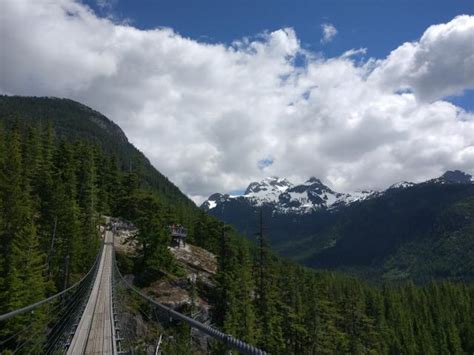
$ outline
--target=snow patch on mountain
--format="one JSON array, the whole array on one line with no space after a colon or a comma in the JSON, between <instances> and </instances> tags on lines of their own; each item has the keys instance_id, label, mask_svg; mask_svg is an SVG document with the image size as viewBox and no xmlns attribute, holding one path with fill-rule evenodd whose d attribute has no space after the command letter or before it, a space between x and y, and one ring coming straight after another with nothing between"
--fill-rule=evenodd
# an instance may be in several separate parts
<instances>
[{"instance_id":1,"label":"snow patch on mountain","mask_svg":"<svg viewBox=\"0 0 474 355\"><path fill-rule=\"evenodd\" d=\"M301 184L295 185L285 178L273 177L268 177L259 182L252 182L245 191L244 195L240 196L234 196L216 193L210 196L208 200L203 203L201 207L208 211L226 203L232 201L238 201L246 203L254 207L260 207L264 205L272 207L274 212L285 214L289 213L302 214L306 214L320 209L333 210L361 201L367 200L384 194L386 192L373 191L369 190L346 193L335 192L322 183L320 179L313 177ZM472 176L463 172L457 170L455 171L448 171L438 178L426 181L425 183L447 184L466 183L474 183ZM407 189L417 185L412 182L402 181L392 185L386 190L401 189Z\"/></svg>"},{"instance_id":2,"label":"snow patch on mountain","mask_svg":"<svg viewBox=\"0 0 474 355\"><path fill-rule=\"evenodd\" d=\"M249 185L245 192L244 196L255 206L260 206L264 204L278 203L280 195L285 192L293 186L288 180L284 178L273 177L269 177L259 182L254 182Z\"/></svg>"},{"instance_id":3,"label":"snow patch on mountain","mask_svg":"<svg viewBox=\"0 0 474 355\"><path fill-rule=\"evenodd\" d=\"M376 191L369 190L366 190L362 191L357 191L349 193L341 194L341 197L337 200L335 204L340 204L347 205L352 203L369 199L377 196L381 194L380 192Z\"/></svg>"},{"instance_id":4,"label":"snow patch on mountain","mask_svg":"<svg viewBox=\"0 0 474 355\"><path fill-rule=\"evenodd\" d=\"M389 189L401 189L411 187L415 185L415 183L404 181L400 182L398 182L390 186Z\"/></svg>"},{"instance_id":5,"label":"snow patch on mountain","mask_svg":"<svg viewBox=\"0 0 474 355\"><path fill-rule=\"evenodd\" d=\"M295 185L285 178L273 177L268 177L259 182L252 182L248 187L243 196L234 196L219 194L213 194L201 207L206 210L210 210L223 203L233 200L238 200L246 202L255 207L260 207L264 205L269 205L273 207L276 213L294 213L301 214L310 213L319 209L331 209L375 196L375 192L371 191L355 192L350 194L335 192L325 185L319 179L312 177L300 185Z\"/></svg>"},{"instance_id":6,"label":"snow patch on mountain","mask_svg":"<svg viewBox=\"0 0 474 355\"><path fill-rule=\"evenodd\" d=\"M229 200L229 199L235 197L225 194L216 193L212 195L201 205L201 209L202 208L207 211L217 207L217 205L222 204Z\"/></svg>"}]
</instances>

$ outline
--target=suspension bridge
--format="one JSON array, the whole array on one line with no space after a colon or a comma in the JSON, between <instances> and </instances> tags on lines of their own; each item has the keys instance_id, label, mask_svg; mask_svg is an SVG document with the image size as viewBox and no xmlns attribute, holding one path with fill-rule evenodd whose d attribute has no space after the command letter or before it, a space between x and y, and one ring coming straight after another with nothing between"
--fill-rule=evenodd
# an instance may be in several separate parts
<instances>
[{"instance_id":1,"label":"suspension bridge","mask_svg":"<svg viewBox=\"0 0 474 355\"><path fill-rule=\"evenodd\" d=\"M222 342L227 349L236 349L239 353L263 355L265 352L197 320L176 311L158 302L135 287L122 276L115 260L113 231L105 230L103 237L103 242L94 263L86 275L78 282L66 289L43 300L19 309L13 310L0 316L0 353L23 354L27 353L50 354L123 354L146 353L159 354L163 353L160 348L164 334L156 334L156 346L138 352L135 341L138 336L131 331L124 316L127 299L126 294L145 304L149 314L148 321L157 323L161 330L166 322L184 322L194 331L217 342ZM43 314L51 316L52 321L39 323L34 321Z\"/></svg>"}]
</instances>

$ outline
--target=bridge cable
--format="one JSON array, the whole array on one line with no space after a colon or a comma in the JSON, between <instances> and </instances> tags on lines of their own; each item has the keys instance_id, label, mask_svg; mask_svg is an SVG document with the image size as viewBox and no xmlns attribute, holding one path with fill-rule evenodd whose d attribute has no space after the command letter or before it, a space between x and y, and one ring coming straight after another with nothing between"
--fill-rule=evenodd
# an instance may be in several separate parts
<instances>
[{"instance_id":1,"label":"bridge cable","mask_svg":"<svg viewBox=\"0 0 474 355\"><path fill-rule=\"evenodd\" d=\"M38 307L52 303L54 304L45 310L45 314L55 315L55 319L47 320L41 331L40 328L34 337L31 333L27 339L21 339L37 325L34 322L12 334L10 334L4 339L0 339L0 351L9 344L13 345L12 352L16 353L20 351L29 343L36 347L38 346L47 353L51 353L60 346L65 346L70 335L64 333L69 327L73 325L71 322L77 321L78 313L84 311L80 306L84 304L84 297L91 288L91 283L94 279L100 259L103 248L103 242L93 264L86 274L81 279L71 286L62 291L40 301L4 314L0 315L0 322L8 320L16 316L29 312L33 313ZM66 296L73 290L75 291L70 296Z\"/></svg>"},{"instance_id":2,"label":"bridge cable","mask_svg":"<svg viewBox=\"0 0 474 355\"><path fill-rule=\"evenodd\" d=\"M68 288L50 297L24 307L19 309L14 310L4 314L0 315L0 322L8 319L20 314L33 310L38 307L46 303L48 303L54 300L62 295L79 286L91 273L94 270L102 250L102 246L98 254L94 263L86 275L77 282Z\"/></svg>"},{"instance_id":3,"label":"bridge cable","mask_svg":"<svg viewBox=\"0 0 474 355\"><path fill-rule=\"evenodd\" d=\"M183 321L193 328L197 329L206 334L225 343L230 347L232 347L243 353L254 355L266 355L266 352L240 340L235 338L231 335L222 332L176 311L156 301L143 293L124 279L123 275L120 272L117 265L114 250L113 255L113 260L116 271L121 281L125 286L143 299L168 315L168 317L176 320Z\"/></svg>"}]
</instances>

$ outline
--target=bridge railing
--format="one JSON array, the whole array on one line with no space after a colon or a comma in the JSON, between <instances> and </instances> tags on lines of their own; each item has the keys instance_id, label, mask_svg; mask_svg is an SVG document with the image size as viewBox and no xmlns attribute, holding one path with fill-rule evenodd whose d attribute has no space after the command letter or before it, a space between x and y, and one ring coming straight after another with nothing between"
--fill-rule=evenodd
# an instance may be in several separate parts
<instances>
[{"instance_id":1,"label":"bridge railing","mask_svg":"<svg viewBox=\"0 0 474 355\"><path fill-rule=\"evenodd\" d=\"M83 310L96 275L102 251L103 245L99 251L93 264L87 273L77 282L66 289L36 303L0 315L0 354L9 351L13 353L51 353L63 350L67 347Z\"/></svg>"},{"instance_id":2,"label":"bridge railing","mask_svg":"<svg viewBox=\"0 0 474 355\"><path fill-rule=\"evenodd\" d=\"M231 335L227 334L176 311L158 302L152 298L144 294L125 279L119 269L115 257L115 251L114 253L113 261L114 265L114 269L120 283L124 285L129 291L133 293L153 307L157 309L161 314L165 314L167 318L172 319L186 323L191 327L215 339L224 343L229 348L233 348L244 354L261 355L266 355L267 353L245 342L235 338Z\"/></svg>"}]
</instances>

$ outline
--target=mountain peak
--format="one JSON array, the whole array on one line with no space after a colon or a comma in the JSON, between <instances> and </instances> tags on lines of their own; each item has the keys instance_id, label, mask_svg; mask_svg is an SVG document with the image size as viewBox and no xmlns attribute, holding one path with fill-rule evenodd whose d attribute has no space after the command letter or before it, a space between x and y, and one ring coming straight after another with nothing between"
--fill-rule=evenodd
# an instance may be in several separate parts
<instances>
[{"instance_id":1,"label":"mountain peak","mask_svg":"<svg viewBox=\"0 0 474 355\"><path fill-rule=\"evenodd\" d=\"M415 184L416 183L406 181L402 181L391 185L388 189L402 189L414 186Z\"/></svg>"},{"instance_id":2,"label":"mountain peak","mask_svg":"<svg viewBox=\"0 0 474 355\"><path fill-rule=\"evenodd\" d=\"M243 196L233 196L218 194L213 194L209 198L201 207L206 210L210 210L219 205L232 200L243 202L245 201L253 207L266 205L273 206L274 210L280 213L295 213L302 214L309 213L318 209L331 209L376 196L377 194L373 192L360 192L351 194L335 192L327 186L323 184L321 180L313 176L303 183L298 185L295 185L285 178L272 176L264 178L260 181L250 183Z\"/></svg>"},{"instance_id":3,"label":"mountain peak","mask_svg":"<svg viewBox=\"0 0 474 355\"><path fill-rule=\"evenodd\" d=\"M447 182L454 183L461 183L465 184L465 183L469 184L472 180L472 176L466 173L459 170L456 170L452 171L447 171L439 178Z\"/></svg>"},{"instance_id":4,"label":"mountain peak","mask_svg":"<svg viewBox=\"0 0 474 355\"><path fill-rule=\"evenodd\" d=\"M281 178L276 176L271 176L273 177L268 177L264 179L263 180L263 181L268 183L273 186L284 185L292 184L285 178Z\"/></svg>"},{"instance_id":5,"label":"mountain peak","mask_svg":"<svg viewBox=\"0 0 474 355\"><path fill-rule=\"evenodd\" d=\"M281 178L274 176L265 178L259 182L254 182L250 183L245 192L245 195L256 193L263 191L275 190L275 192L283 192L293 185L285 178Z\"/></svg>"},{"instance_id":6,"label":"mountain peak","mask_svg":"<svg viewBox=\"0 0 474 355\"><path fill-rule=\"evenodd\" d=\"M313 176L311 177L307 180L306 180L304 184L307 185L314 185L312 184L324 185L321 180Z\"/></svg>"}]
</instances>

